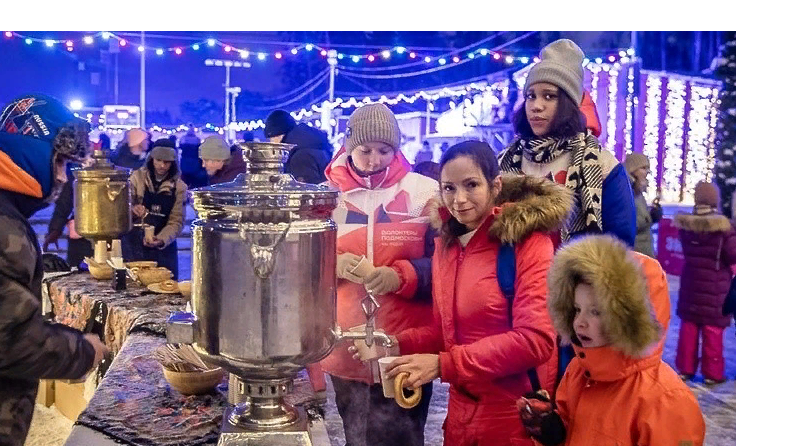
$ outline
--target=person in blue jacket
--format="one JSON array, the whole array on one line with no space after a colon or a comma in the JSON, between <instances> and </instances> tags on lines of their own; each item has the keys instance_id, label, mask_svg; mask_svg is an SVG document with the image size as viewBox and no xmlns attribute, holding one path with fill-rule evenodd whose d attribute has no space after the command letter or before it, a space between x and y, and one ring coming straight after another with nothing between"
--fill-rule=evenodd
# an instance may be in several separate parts
<instances>
[{"instance_id":1,"label":"person in blue jacket","mask_svg":"<svg viewBox=\"0 0 792 446\"><path fill-rule=\"evenodd\" d=\"M560 243L565 243L574 236L591 233L610 233L632 247L635 241L636 218L633 194L627 172L610 151L603 150L597 138L587 128L586 117L593 114L581 112L581 104L585 112L583 81L583 51L569 39L561 39L550 44L541 50L541 61L534 65L528 73L523 91L524 105L514 116L516 139L499 157L500 169L505 172L521 172L531 176L546 177L571 189L576 196L576 206L560 234Z\"/></svg>"}]
</instances>

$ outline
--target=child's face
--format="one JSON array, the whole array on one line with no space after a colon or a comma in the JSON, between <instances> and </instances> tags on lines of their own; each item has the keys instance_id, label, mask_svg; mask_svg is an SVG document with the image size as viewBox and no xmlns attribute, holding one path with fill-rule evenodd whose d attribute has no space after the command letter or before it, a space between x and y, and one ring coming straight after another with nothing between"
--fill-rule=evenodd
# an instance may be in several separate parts
<instances>
[{"instance_id":1,"label":"child's face","mask_svg":"<svg viewBox=\"0 0 792 446\"><path fill-rule=\"evenodd\" d=\"M597 304L597 298L591 285L582 283L575 288L575 314L573 325L576 335L583 347L591 348L604 346L608 344L605 336L603 332L601 316Z\"/></svg>"}]
</instances>

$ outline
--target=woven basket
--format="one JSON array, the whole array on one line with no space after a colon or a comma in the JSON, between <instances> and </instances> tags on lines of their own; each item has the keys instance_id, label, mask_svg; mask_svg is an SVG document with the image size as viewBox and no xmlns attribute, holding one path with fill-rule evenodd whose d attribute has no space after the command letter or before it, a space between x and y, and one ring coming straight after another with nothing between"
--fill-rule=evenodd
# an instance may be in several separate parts
<instances>
[{"instance_id":1,"label":"woven basket","mask_svg":"<svg viewBox=\"0 0 792 446\"><path fill-rule=\"evenodd\" d=\"M170 370L162 366L163 373L167 381L175 390L184 395L197 395L211 392L223 379L223 369L219 367L205 371L185 372L179 372Z\"/></svg>"},{"instance_id":2,"label":"woven basket","mask_svg":"<svg viewBox=\"0 0 792 446\"><path fill-rule=\"evenodd\" d=\"M162 267L155 268L146 268L138 270L137 273L138 280L144 285L147 286L151 284L165 281L170 279L173 277L173 273L166 268Z\"/></svg>"},{"instance_id":3,"label":"woven basket","mask_svg":"<svg viewBox=\"0 0 792 446\"><path fill-rule=\"evenodd\" d=\"M108 280L112 279L114 272L113 268L106 264L100 264L94 261L93 259L86 257L85 260L88 265L90 275L94 278L98 280Z\"/></svg>"}]
</instances>

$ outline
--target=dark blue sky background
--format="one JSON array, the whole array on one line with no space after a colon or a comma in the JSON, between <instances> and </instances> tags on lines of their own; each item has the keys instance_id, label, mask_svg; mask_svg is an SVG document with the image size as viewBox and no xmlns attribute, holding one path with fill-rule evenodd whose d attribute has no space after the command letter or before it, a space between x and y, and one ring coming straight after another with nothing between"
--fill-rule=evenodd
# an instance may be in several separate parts
<instances>
[{"instance_id":1,"label":"dark blue sky background","mask_svg":"<svg viewBox=\"0 0 792 446\"><path fill-rule=\"evenodd\" d=\"M33 32L25 34L58 38L74 38L76 51L69 53L62 45L57 48L47 48L41 43L27 45L20 39L0 39L0 57L5 68L0 75L0 102L5 103L22 92L35 91L46 93L65 100L69 98L81 98L87 105L98 106L112 101L114 91L114 56L110 56L111 63L107 67L100 62L100 49L107 49L107 42L98 39L91 48L81 42L82 33L58 32L47 33ZM146 58L147 104L148 109L167 109L177 114L180 102L205 97L222 103L225 72L222 68L206 67L203 60L213 57L224 58L221 47L196 51L187 50L181 56L169 55L161 57L149 53ZM119 103L138 105L140 82L140 54L129 44L118 53ZM267 93L276 91L281 87L278 77L272 74L276 60L263 63L253 63L252 69L235 69L232 74L232 83L243 88ZM149 38L146 46L175 46L188 41L157 38ZM100 75L100 85L92 86L90 77L92 72ZM79 62L85 63L85 71L80 71ZM138 37L129 37L130 43L139 41ZM224 33L213 33L220 39ZM198 40L210 33L202 33ZM185 35L190 33L179 32L174 34Z\"/></svg>"},{"instance_id":2,"label":"dark blue sky background","mask_svg":"<svg viewBox=\"0 0 792 446\"><path fill-rule=\"evenodd\" d=\"M315 52L292 55L287 52L293 45L288 43L314 42L352 53L371 52L399 45L410 48L421 47L424 54L439 55L481 40L496 33L488 32L203 32L147 32L147 47L185 46L184 54L160 56L146 53L147 107L149 112L167 110L177 122L181 103L204 98L222 104L225 69L203 65L206 58L239 58L233 53L226 55L220 46L193 51L186 45L211 37L254 51L284 52L284 60L278 61L271 57L262 62L251 57L251 69L233 69L232 84L241 87L246 94L260 93L252 101L276 97L295 89L327 67L327 62ZM33 91L46 93L66 101L79 97L88 107L113 103L114 60L112 55L103 62L101 52L108 49L108 43L100 38L90 47L82 43L83 32L17 32L40 38L73 39L76 49L69 53L63 44L48 49L42 42L26 45L22 39L0 37L0 103L5 103L21 93ZM639 32L638 49L645 67L700 75L717 52L721 32ZM462 81L508 69L508 65L485 58L461 66L419 76L395 80L380 80L338 77L335 90L345 93L370 94L379 91L405 91ZM490 48L518 39L502 49L503 53L537 54L542 46L560 37L573 38L590 57L630 46L630 32L543 32L511 31L499 34L481 47ZM140 65L136 48L139 32L115 32L131 42L118 53L119 99L120 104L138 105L139 99ZM286 108L295 109L323 100L327 87L325 83L314 92ZM375 67L396 64L396 62L362 62L356 66ZM404 69L410 71L434 67L437 63ZM348 48L349 44L372 48ZM340 65L353 65L347 60Z\"/></svg>"}]
</instances>

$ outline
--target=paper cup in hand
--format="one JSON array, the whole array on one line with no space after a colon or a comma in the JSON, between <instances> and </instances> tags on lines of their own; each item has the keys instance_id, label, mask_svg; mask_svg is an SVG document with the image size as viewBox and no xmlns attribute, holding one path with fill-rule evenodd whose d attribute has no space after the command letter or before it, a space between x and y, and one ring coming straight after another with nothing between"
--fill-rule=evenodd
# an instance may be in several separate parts
<instances>
[{"instance_id":1,"label":"paper cup in hand","mask_svg":"<svg viewBox=\"0 0 792 446\"><path fill-rule=\"evenodd\" d=\"M366 278L375 268L371 261L364 256L362 256L360 261L353 267L348 271L352 274L358 277L362 278Z\"/></svg>"},{"instance_id":2,"label":"paper cup in hand","mask_svg":"<svg viewBox=\"0 0 792 446\"><path fill-rule=\"evenodd\" d=\"M147 225L145 226L144 227L144 240L149 243L153 242L155 228L153 227L155 226Z\"/></svg>"},{"instance_id":3,"label":"paper cup in hand","mask_svg":"<svg viewBox=\"0 0 792 446\"><path fill-rule=\"evenodd\" d=\"M422 391L421 387L417 387L414 392L410 397L406 397L404 393L404 389L402 385L403 380L409 375L405 372L400 373L393 379L388 379L386 375L386 370L394 360L398 358L397 356L378 358L378 363L381 383L383 388L383 395L387 398L394 398L399 406L406 409L410 409L415 407L420 403L422 396Z\"/></svg>"},{"instance_id":4,"label":"paper cup in hand","mask_svg":"<svg viewBox=\"0 0 792 446\"><path fill-rule=\"evenodd\" d=\"M382 385L383 389L383 395L388 398L395 398L394 383L395 379L388 379L386 375L386 370L391 363L399 357L393 356L383 357L378 359L379 370L380 376L380 381Z\"/></svg>"}]
</instances>

